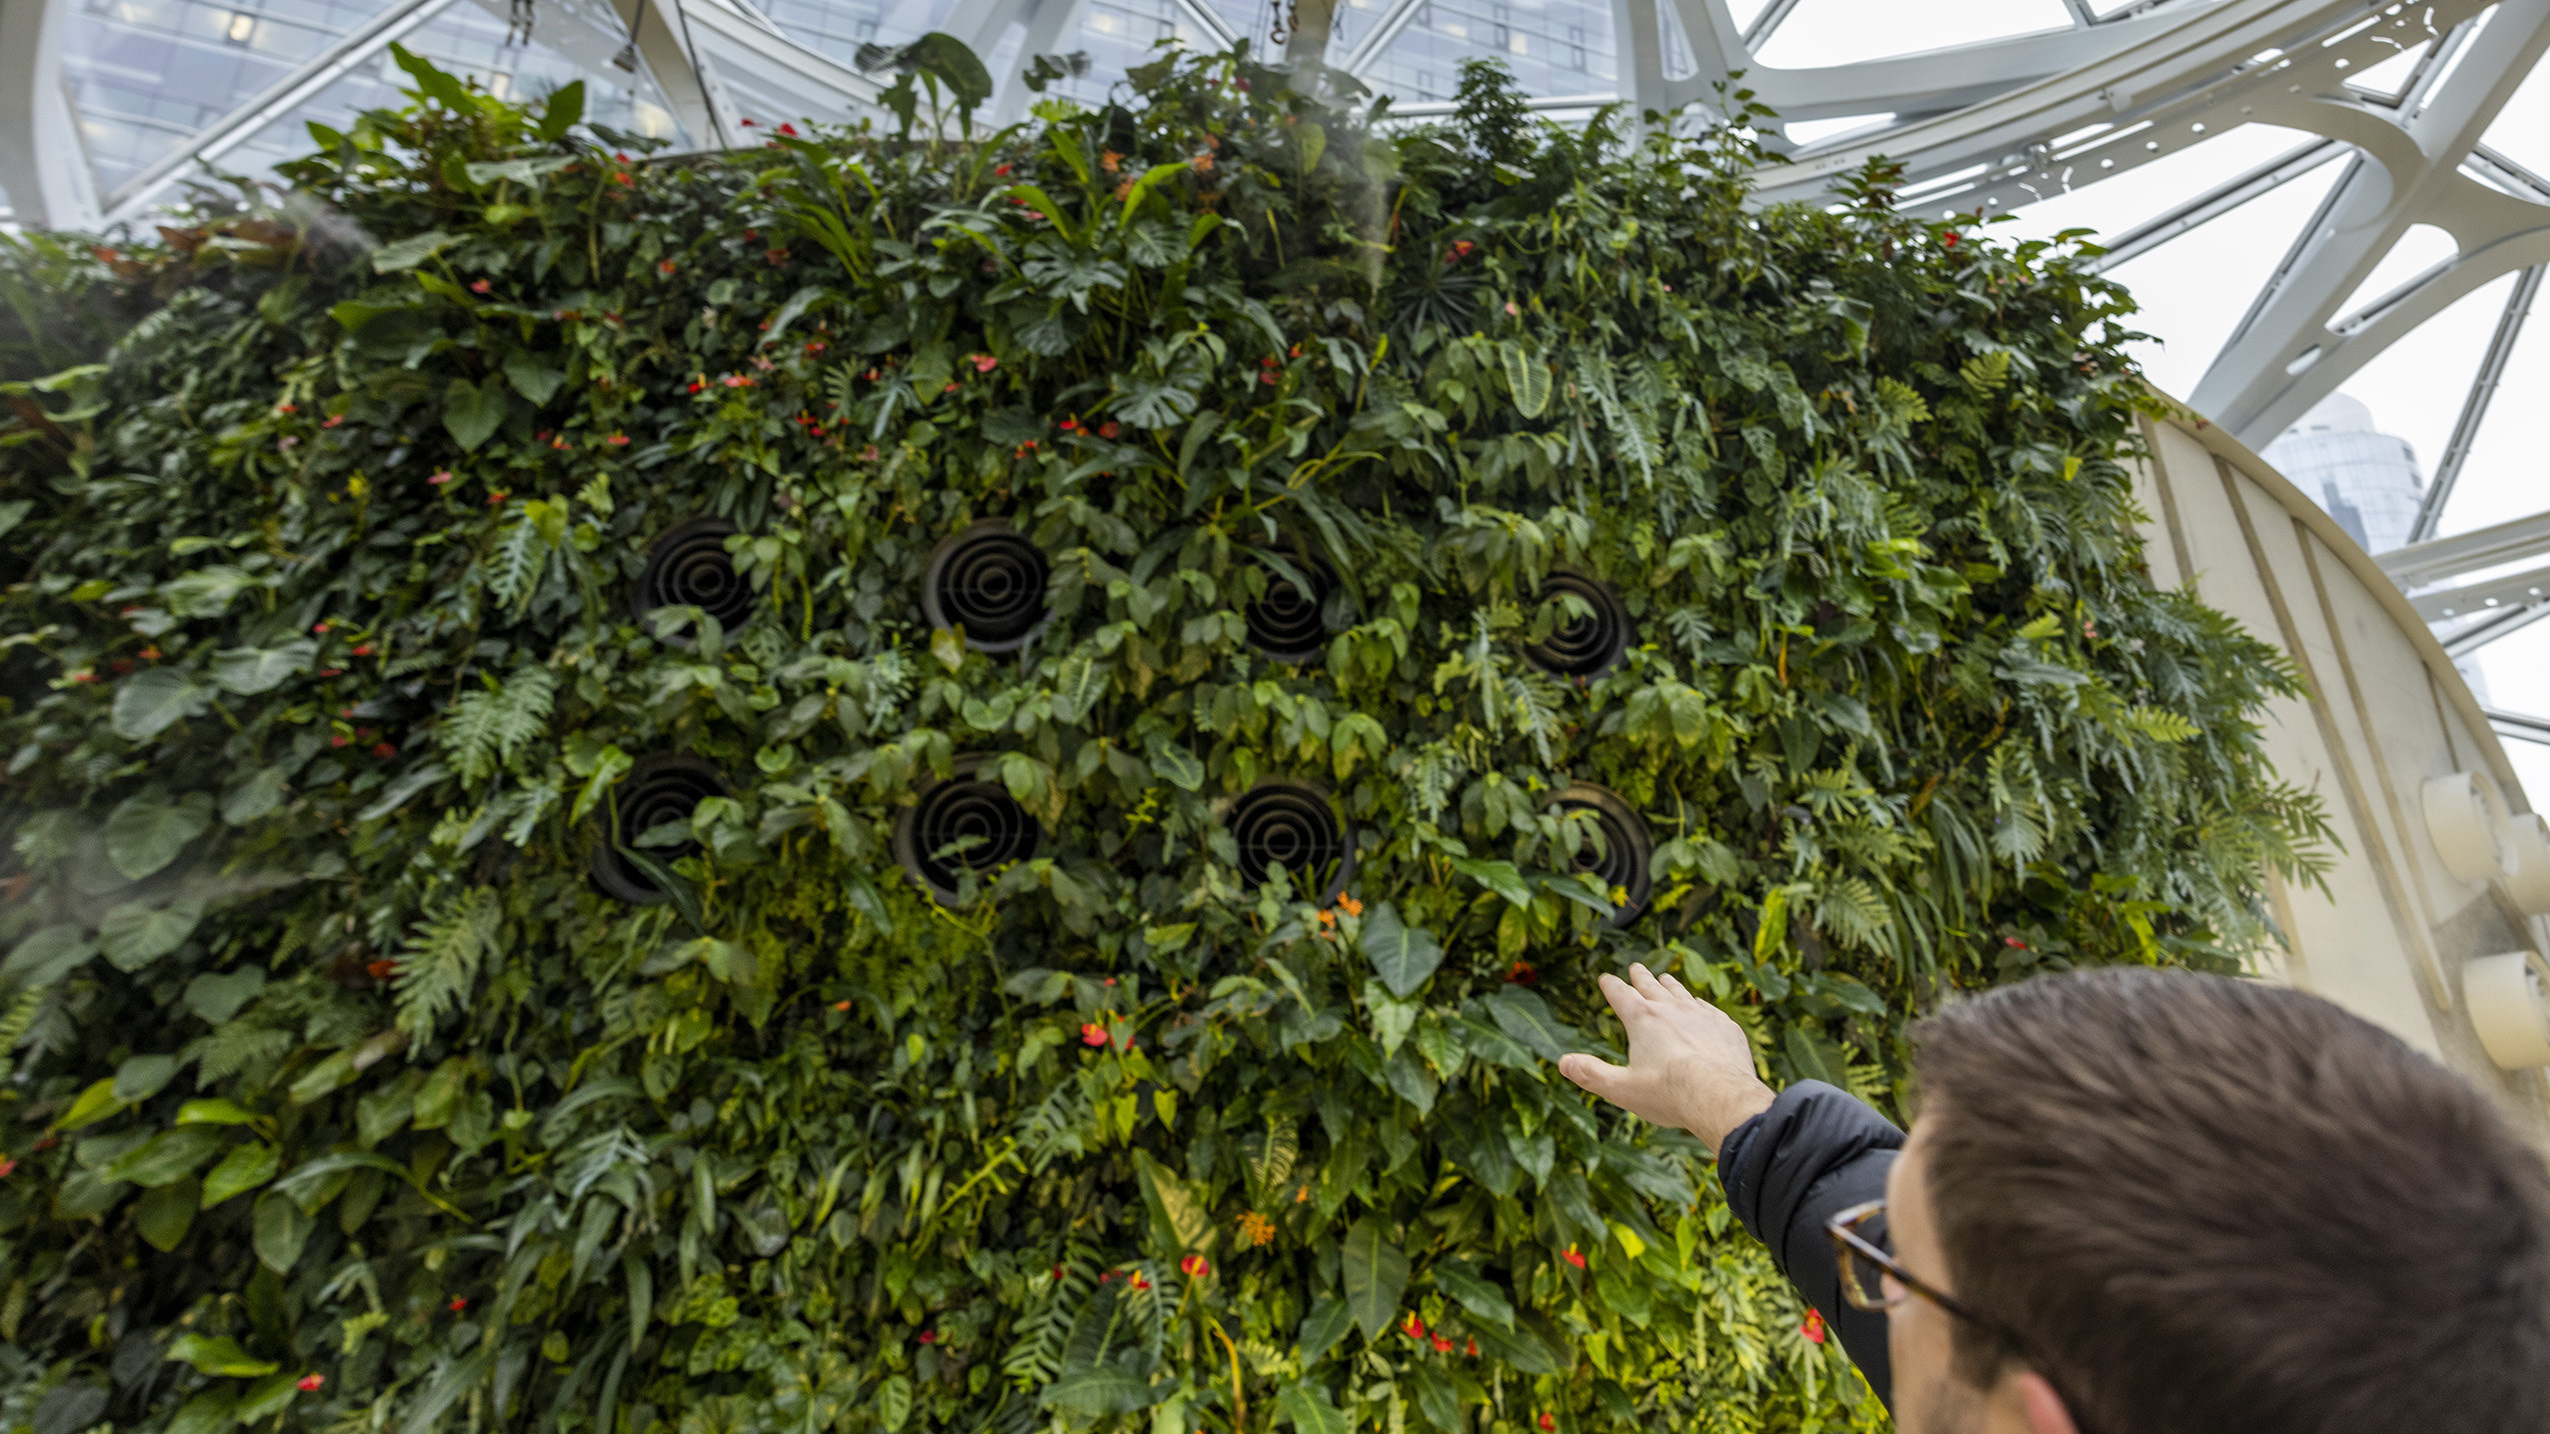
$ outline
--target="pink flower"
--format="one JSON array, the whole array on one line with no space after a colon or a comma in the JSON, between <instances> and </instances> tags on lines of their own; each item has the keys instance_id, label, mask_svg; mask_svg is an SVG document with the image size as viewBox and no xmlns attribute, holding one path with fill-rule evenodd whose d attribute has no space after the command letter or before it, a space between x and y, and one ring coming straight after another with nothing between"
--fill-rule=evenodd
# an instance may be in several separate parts
<instances>
[{"instance_id":1,"label":"pink flower","mask_svg":"<svg viewBox=\"0 0 2550 1434\"><path fill-rule=\"evenodd\" d=\"M988 373L997 367L999 361L996 357L986 354L978 354L970 356L977 373Z\"/></svg>"},{"instance_id":2,"label":"pink flower","mask_svg":"<svg viewBox=\"0 0 2550 1434\"><path fill-rule=\"evenodd\" d=\"M440 486L448 484L454 481L455 476L450 470L439 470L429 476L426 481L432 486Z\"/></svg>"},{"instance_id":3,"label":"pink flower","mask_svg":"<svg viewBox=\"0 0 2550 1434\"><path fill-rule=\"evenodd\" d=\"M1085 1045L1092 1047L1102 1047L1108 1044L1109 1038L1105 1028L1096 1023L1084 1023L1081 1029L1081 1037Z\"/></svg>"},{"instance_id":4,"label":"pink flower","mask_svg":"<svg viewBox=\"0 0 2550 1434\"><path fill-rule=\"evenodd\" d=\"M320 1389L325 1384L325 1376L316 1372L303 1375L297 1382L297 1387L303 1392L314 1392Z\"/></svg>"},{"instance_id":5,"label":"pink flower","mask_svg":"<svg viewBox=\"0 0 2550 1434\"><path fill-rule=\"evenodd\" d=\"M484 295L492 291L492 282L484 277L473 282L469 287L473 293Z\"/></svg>"},{"instance_id":6,"label":"pink flower","mask_svg":"<svg viewBox=\"0 0 2550 1434\"><path fill-rule=\"evenodd\" d=\"M631 440L624 434L616 433L605 439L606 445L614 447L625 447Z\"/></svg>"}]
</instances>

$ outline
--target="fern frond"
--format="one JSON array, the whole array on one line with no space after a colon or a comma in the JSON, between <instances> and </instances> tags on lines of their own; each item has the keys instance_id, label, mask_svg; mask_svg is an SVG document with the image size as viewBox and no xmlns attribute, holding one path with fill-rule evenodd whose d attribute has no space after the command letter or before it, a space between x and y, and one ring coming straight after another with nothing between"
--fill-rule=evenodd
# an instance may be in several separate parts
<instances>
[{"instance_id":1,"label":"fern frond","mask_svg":"<svg viewBox=\"0 0 2550 1434\"><path fill-rule=\"evenodd\" d=\"M478 886L431 917L413 934L398 961L394 982L399 1025L417 1039L428 1035L441 1015L460 1002L473 983L484 956L495 935L501 910L495 889Z\"/></svg>"}]
</instances>

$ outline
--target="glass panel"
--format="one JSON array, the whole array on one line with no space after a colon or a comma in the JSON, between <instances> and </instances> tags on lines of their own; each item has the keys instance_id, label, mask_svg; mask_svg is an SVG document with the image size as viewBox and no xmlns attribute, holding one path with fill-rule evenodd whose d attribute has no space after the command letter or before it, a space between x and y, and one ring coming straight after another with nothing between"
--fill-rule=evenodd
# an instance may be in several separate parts
<instances>
[{"instance_id":1,"label":"glass panel","mask_svg":"<svg viewBox=\"0 0 2550 1434\"><path fill-rule=\"evenodd\" d=\"M1331 65L1342 66L1392 7L1393 0L1339 0L1332 10L1331 39L1327 60Z\"/></svg>"},{"instance_id":2,"label":"glass panel","mask_svg":"<svg viewBox=\"0 0 2550 1434\"><path fill-rule=\"evenodd\" d=\"M506 43L507 22L472 3L456 3L403 39L404 46L450 72L475 80L497 95L516 98L540 95L579 78L587 83L586 119L623 130L684 143L686 136L644 64L634 76L612 67L581 67L538 38L526 45ZM274 163L309 152L308 120L340 128L365 108L396 108L408 103L399 91L412 82L385 51L275 121L219 162L223 171L256 175L268 172Z\"/></svg>"},{"instance_id":3,"label":"glass panel","mask_svg":"<svg viewBox=\"0 0 2550 1434\"><path fill-rule=\"evenodd\" d=\"M941 27L955 0L761 0L757 8L787 35L844 64L855 64L857 48L866 43L901 45Z\"/></svg>"},{"instance_id":4,"label":"glass panel","mask_svg":"<svg viewBox=\"0 0 2550 1434\"><path fill-rule=\"evenodd\" d=\"M2089 227L2104 235L2116 235L2167 211L2174 206L2318 138L2306 131L2250 123L2105 178L2095 169L2075 169L2073 189L2015 210L2010 221L1993 225L1993 235L2010 239L2048 237L2066 228Z\"/></svg>"},{"instance_id":5,"label":"glass panel","mask_svg":"<svg viewBox=\"0 0 2550 1434\"><path fill-rule=\"evenodd\" d=\"M2446 535L2493 525L2550 508L2550 486L2542 482L2542 455L2550 450L2550 404L2541 400L2550 390L2550 296L2537 296L2438 528ZM2478 355L2494 329L2484 327L2468 340L2471 354ZM2501 307L2505 293L2502 283L2482 292L2495 293ZM2526 710L2550 714L2550 700ZM2493 325L2502 309L2492 306L2485 318ZM2540 799L2550 802L2550 787L2544 787ZM2550 636L2550 624L2538 629Z\"/></svg>"},{"instance_id":6,"label":"glass panel","mask_svg":"<svg viewBox=\"0 0 2550 1434\"><path fill-rule=\"evenodd\" d=\"M1697 73L1697 62L1680 18L1677 5L1671 0L1657 0L1657 11L1662 52L1660 67L1663 78L1670 80L1686 79Z\"/></svg>"},{"instance_id":7,"label":"glass panel","mask_svg":"<svg viewBox=\"0 0 2550 1434\"><path fill-rule=\"evenodd\" d=\"M2444 451L2514 280L2510 274L2462 298L2383 351L2346 381L2321 418L2340 431L2356 418L2359 436L2316 435L2310 481L2293 472L2287 474L2344 522L2340 501L2357 507L2366 546L2377 551L2403 543L2415 508L2400 513L2396 478L2375 474L2376 467L2396 467L2395 459L2359 437L2363 430L2406 445L2406 463L2420 491ZM2448 509L2447 520L2468 521L2472 486L2465 480ZM2541 507L2538 491L2525 501L2525 513ZM2275 448L2292 446L2281 436L2267 456L2276 462ZM2323 489L2337 485L2336 501ZM2345 413L2351 402L2361 413Z\"/></svg>"},{"instance_id":8,"label":"glass panel","mask_svg":"<svg viewBox=\"0 0 2550 1434\"><path fill-rule=\"evenodd\" d=\"M2436 264L2454 257L2458 246L2447 232L2433 225L2419 224L2410 227L2336 311L2341 318L2350 316Z\"/></svg>"},{"instance_id":9,"label":"glass panel","mask_svg":"<svg viewBox=\"0 0 2550 1434\"><path fill-rule=\"evenodd\" d=\"M1101 105L1128 69L1159 58L1153 47L1161 40L1174 39L1191 51L1208 51L1218 47L1215 39L1174 0L1088 0L1078 30L1059 47L1062 52L1087 51L1091 67L1085 76L1057 81L1047 91L1087 105Z\"/></svg>"},{"instance_id":10,"label":"glass panel","mask_svg":"<svg viewBox=\"0 0 2550 1434\"><path fill-rule=\"evenodd\" d=\"M67 11L63 69L100 190L107 193L225 115L292 74L297 68L386 8L387 0L88 0Z\"/></svg>"},{"instance_id":11,"label":"glass panel","mask_svg":"<svg viewBox=\"0 0 2550 1434\"><path fill-rule=\"evenodd\" d=\"M2482 143L2539 175L2550 176L2550 58L2538 63L2483 134Z\"/></svg>"},{"instance_id":12,"label":"glass panel","mask_svg":"<svg viewBox=\"0 0 2550 1434\"><path fill-rule=\"evenodd\" d=\"M1756 53L1761 64L1785 68L1819 67L1940 50L2028 33L2070 28L2073 20L2061 0L2004 0L1991 4L1908 4L1901 0L1802 0Z\"/></svg>"},{"instance_id":13,"label":"glass panel","mask_svg":"<svg viewBox=\"0 0 2550 1434\"><path fill-rule=\"evenodd\" d=\"M2404 87L2427 52L2431 42L2422 41L2347 78L2347 85L2386 98L2396 98Z\"/></svg>"},{"instance_id":14,"label":"glass panel","mask_svg":"<svg viewBox=\"0 0 2550 1434\"><path fill-rule=\"evenodd\" d=\"M1472 58L1499 58L1510 68L1526 93L1539 97L1610 95L1617 91L1612 8L1607 0L1426 0L1362 76L1376 90L1408 102L1447 101L1455 97L1461 61Z\"/></svg>"},{"instance_id":15,"label":"glass panel","mask_svg":"<svg viewBox=\"0 0 2550 1434\"><path fill-rule=\"evenodd\" d=\"M2331 162L2110 271L2133 294L2142 311L2121 321L2130 328L2156 336L2129 348L2156 386L2180 398L2191 392L2344 166Z\"/></svg>"}]
</instances>

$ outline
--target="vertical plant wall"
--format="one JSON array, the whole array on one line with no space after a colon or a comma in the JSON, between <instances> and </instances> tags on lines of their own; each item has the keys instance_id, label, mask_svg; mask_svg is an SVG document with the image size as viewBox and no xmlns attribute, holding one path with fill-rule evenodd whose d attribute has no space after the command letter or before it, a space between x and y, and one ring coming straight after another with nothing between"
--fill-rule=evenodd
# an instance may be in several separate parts
<instances>
[{"instance_id":1,"label":"vertical plant wall","mask_svg":"<svg viewBox=\"0 0 2550 1434\"><path fill-rule=\"evenodd\" d=\"M577 90L514 108L411 61L419 102L317 137L291 202L116 245L8 239L0 551L6 881L0 881L0 1416L14 1428L226 1429L1489 1431L1873 1428L1883 1414L1727 1213L1703 1151L1594 1107L1549 1062L1607 1039L1593 977L1643 959L1731 1006L1777 1078L1820 1076L1892 1103L1906 1017L1956 991L2078 962L2225 966L2262 938L2261 863L2305 872L2318 814L2263 767L2253 714L2292 682L2274 652L2142 567L2127 473L2143 393L2118 347L2129 302L2066 246L2018 245L1896 212L1873 171L1842 208L1748 210L1749 135L1538 126L1495 71L1473 71L1454 122L1376 130L1230 55L1150 66L1124 108L1062 106L981 143L760 124L737 152L657 160L577 126ZM898 102L976 95L975 74L940 48Z\"/></svg>"}]
</instances>

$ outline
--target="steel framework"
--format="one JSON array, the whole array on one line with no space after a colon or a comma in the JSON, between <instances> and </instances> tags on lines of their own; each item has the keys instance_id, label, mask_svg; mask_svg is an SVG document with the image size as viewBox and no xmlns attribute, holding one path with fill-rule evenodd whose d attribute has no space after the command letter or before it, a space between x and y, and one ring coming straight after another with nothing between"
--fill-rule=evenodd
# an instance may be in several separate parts
<instances>
[{"instance_id":1,"label":"steel framework","mask_svg":"<svg viewBox=\"0 0 2550 1434\"><path fill-rule=\"evenodd\" d=\"M2447 588L2444 584L2550 555L2550 515L2450 539L2434 535L2550 265L2550 182L2480 140L2550 44L2550 1L2064 0L2068 26L1929 52L1813 68L1769 67L1756 56L1789 27L1813 23L1817 0L1761 0L1741 24L1728 0L1555 0L1612 37L1610 87L1540 95L1537 108L1561 117L1620 100L1656 114L1711 104L1731 71L1783 117L1769 141L1786 159L1760 176L1763 200L1814 200L1873 155L1904 164L1904 203L1944 213L2003 212L2148 165L2250 123L2304 131L2307 142L2114 235L2103 264L2120 264L2328 164L2343 168L2188 398L2192 407L2259 447L2384 350L2458 299L2507 274L2519 276L2426 494L2411 546L2382 560L2464 651L2539 615L2550 566ZM106 189L82 157L80 117L60 78L68 0L0 0L0 177L19 223L74 227L135 221L171 198L174 188L445 11L504 0L366 0L368 18L138 172ZM871 104L878 87L849 57L780 22L785 0L535 0L538 25L569 37L566 52L637 62L695 145L734 144L751 116L843 118ZM966 41L1003 71L994 119L1019 116L1028 97L1014 77L1032 55L1068 48L1098 7L1135 0L799 0L850 18L841 28L887 41L933 27ZM1392 50L1436 0L1301 0L1284 6L1293 48L1377 83ZM1256 0L1151 0L1155 26L1225 46L1275 9ZM2454 254L2365 303L2349 302L2413 225L2433 225L2451 236ZM2415 54L2406 82L2393 91L2355 82L2377 63ZM1790 141L1787 126L1857 119L1845 134L1812 143ZM1443 108L1420 102L1397 107L1415 116Z\"/></svg>"}]
</instances>

